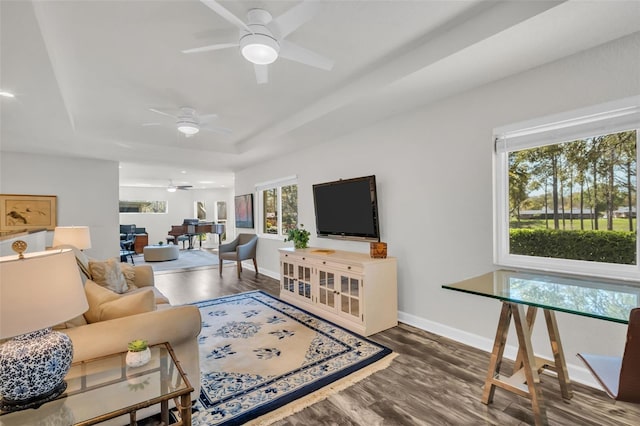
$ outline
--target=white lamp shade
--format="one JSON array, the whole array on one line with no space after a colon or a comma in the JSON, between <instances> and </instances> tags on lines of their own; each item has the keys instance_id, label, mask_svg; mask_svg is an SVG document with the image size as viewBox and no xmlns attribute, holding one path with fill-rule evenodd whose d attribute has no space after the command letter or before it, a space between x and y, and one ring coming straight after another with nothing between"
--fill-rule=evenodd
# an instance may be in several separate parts
<instances>
[{"instance_id":1,"label":"white lamp shade","mask_svg":"<svg viewBox=\"0 0 640 426\"><path fill-rule=\"evenodd\" d=\"M73 226L69 227L56 227L54 231L53 244L52 242L53 247L64 245L71 245L81 250L83 250L91 248L91 244L90 231L88 226Z\"/></svg>"},{"instance_id":2,"label":"white lamp shade","mask_svg":"<svg viewBox=\"0 0 640 426\"><path fill-rule=\"evenodd\" d=\"M8 338L54 326L88 311L88 305L75 257L70 249L29 253L25 253L24 259L18 259L18 255L0 257L0 339Z\"/></svg>"}]
</instances>

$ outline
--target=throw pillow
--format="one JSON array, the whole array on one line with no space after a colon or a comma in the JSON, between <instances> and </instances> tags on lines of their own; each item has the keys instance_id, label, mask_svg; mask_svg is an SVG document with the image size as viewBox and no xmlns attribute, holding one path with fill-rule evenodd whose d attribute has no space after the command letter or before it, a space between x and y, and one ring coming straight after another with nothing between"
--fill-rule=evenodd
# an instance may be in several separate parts
<instances>
[{"instance_id":1,"label":"throw pillow","mask_svg":"<svg viewBox=\"0 0 640 426\"><path fill-rule=\"evenodd\" d=\"M94 282L116 293L120 294L125 293L128 289L127 283L121 269L120 262L115 259L109 259L105 261L99 261L89 260L89 269Z\"/></svg>"},{"instance_id":2,"label":"throw pillow","mask_svg":"<svg viewBox=\"0 0 640 426\"><path fill-rule=\"evenodd\" d=\"M131 294L124 295L120 295L109 290L89 280L85 286L85 291L89 306L89 310L84 315L88 323L92 323L152 311L156 309L155 298L154 292L151 288Z\"/></svg>"},{"instance_id":3,"label":"throw pillow","mask_svg":"<svg viewBox=\"0 0 640 426\"><path fill-rule=\"evenodd\" d=\"M92 323L100 321L100 306L104 303L114 300L120 297L118 294L111 291L106 288L101 286L90 280L85 283L85 292L89 308L84 314L84 316L88 323Z\"/></svg>"},{"instance_id":4,"label":"throw pillow","mask_svg":"<svg viewBox=\"0 0 640 426\"><path fill-rule=\"evenodd\" d=\"M125 278L127 285L130 288L127 290L133 290L138 288L135 284L135 268L134 266L127 263L120 263L120 267L123 274Z\"/></svg>"}]
</instances>

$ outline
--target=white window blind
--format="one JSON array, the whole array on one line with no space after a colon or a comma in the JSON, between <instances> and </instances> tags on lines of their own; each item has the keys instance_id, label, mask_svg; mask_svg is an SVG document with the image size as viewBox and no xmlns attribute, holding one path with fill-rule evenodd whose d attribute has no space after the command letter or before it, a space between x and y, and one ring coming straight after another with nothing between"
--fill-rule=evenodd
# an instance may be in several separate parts
<instances>
[{"instance_id":1,"label":"white window blind","mask_svg":"<svg viewBox=\"0 0 640 426\"><path fill-rule=\"evenodd\" d=\"M640 128L640 95L639 95L578 110L505 126L494 130L497 154L564 142Z\"/></svg>"}]
</instances>

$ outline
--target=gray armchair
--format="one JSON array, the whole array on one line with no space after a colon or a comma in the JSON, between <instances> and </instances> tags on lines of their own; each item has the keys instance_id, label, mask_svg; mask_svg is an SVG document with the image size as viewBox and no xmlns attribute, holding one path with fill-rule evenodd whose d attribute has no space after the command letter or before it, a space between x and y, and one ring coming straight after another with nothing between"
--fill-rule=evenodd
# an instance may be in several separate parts
<instances>
[{"instance_id":1,"label":"gray armchair","mask_svg":"<svg viewBox=\"0 0 640 426\"><path fill-rule=\"evenodd\" d=\"M258 238L258 236L254 234L240 234L230 243L219 245L219 272L222 277L222 272L223 260L227 260L236 261L238 278L240 279L242 270L242 261L245 260L252 259L254 264L256 275L258 275L258 268L256 258L256 253Z\"/></svg>"}]
</instances>

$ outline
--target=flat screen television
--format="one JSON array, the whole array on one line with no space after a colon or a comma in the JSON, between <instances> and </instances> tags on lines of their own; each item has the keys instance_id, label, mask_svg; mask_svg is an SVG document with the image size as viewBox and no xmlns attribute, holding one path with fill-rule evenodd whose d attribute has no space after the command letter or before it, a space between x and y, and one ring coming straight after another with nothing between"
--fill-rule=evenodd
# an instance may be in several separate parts
<instances>
[{"instance_id":1,"label":"flat screen television","mask_svg":"<svg viewBox=\"0 0 640 426\"><path fill-rule=\"evenodd\" d=\"M380 241L377 201L377 193L375 175L323 183L313 185L313 191L317 236L330 238L365 241Z\"/></svg>"}]
</instances>

